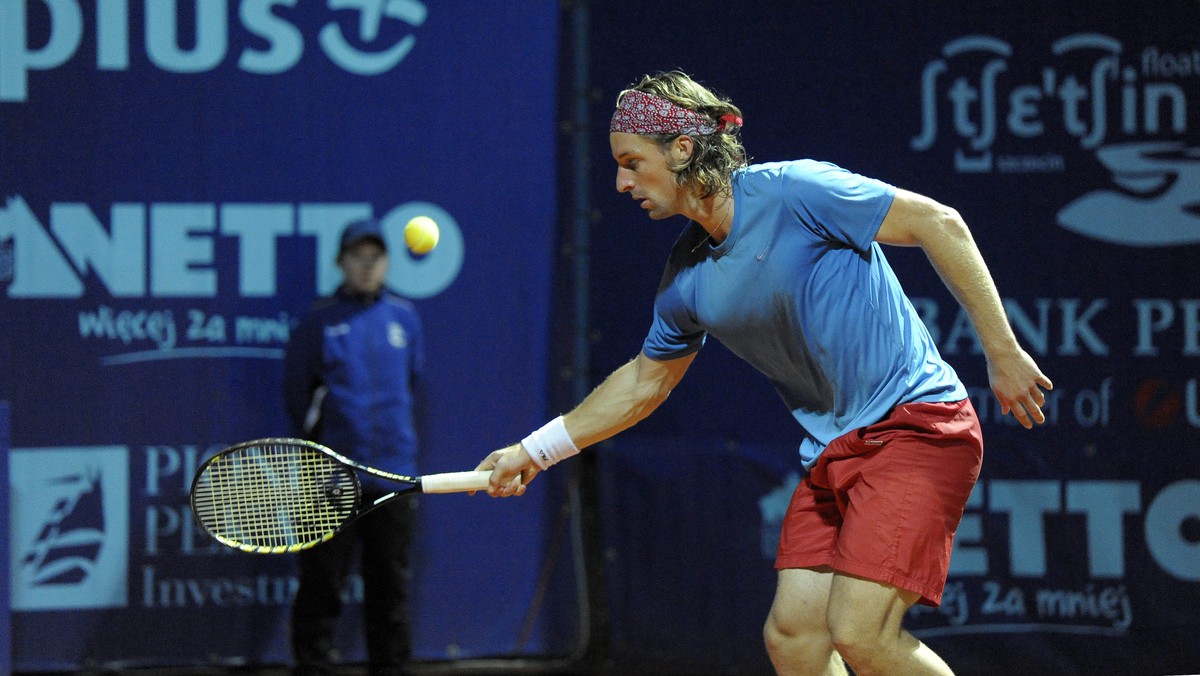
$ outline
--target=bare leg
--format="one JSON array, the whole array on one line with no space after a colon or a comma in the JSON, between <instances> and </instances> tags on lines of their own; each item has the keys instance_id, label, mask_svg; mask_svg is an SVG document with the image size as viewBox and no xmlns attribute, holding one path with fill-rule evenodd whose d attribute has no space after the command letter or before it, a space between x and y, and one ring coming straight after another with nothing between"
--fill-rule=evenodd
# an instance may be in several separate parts
<instances>
[{"instance_id":1,"label":"bare leg","mask_svg":"<svg viewBox=\"0 0 1200 676\"><path fill-rule=\"evenodd\" d=\"M857 676L871 676L877 674L898 674L952 676L953 672L931 649L901 627L901 622L908 608L918 599L918 595L886 584L834 572L830 585L828 621L833 643Z\"/></svg>"},{"instance_id":2,"label":"bare leg","mask_svg":"<svg viewBox=\"0 0 1200 676\"><path fill-rule=\"evenodd\" d=\"M824 674L828 676L846 676L847 672L840 656L835 651L825 617L833 576L832 571L827 569L785 569L779 571L776 593L771 610L764 627L764 639L774 668L780 676Z\"/></svg>"}]
</instances>

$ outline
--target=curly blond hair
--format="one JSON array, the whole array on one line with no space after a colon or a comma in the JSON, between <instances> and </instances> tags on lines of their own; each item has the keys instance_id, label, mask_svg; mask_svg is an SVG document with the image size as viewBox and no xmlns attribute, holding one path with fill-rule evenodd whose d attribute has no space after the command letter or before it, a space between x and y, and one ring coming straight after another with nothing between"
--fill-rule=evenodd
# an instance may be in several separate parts
<instances>
[{"instance_id":1,"label":"curly blond hair","mask_svg":"<svg viewBox=\"0 0 1200 676\"><path fill-rule=\"evenodd\" d=\"M734 171L748 165L747 154L738 137L741 125L726 125L713 134L687 134L694 142L695 150L687 160L669 168L674 172L677 184L691 188L698 197L705 198L719 193L729 194L731 190L731 176ZM700 84L682 71L672 70L643 76L638 82L622 92L636 90L664 98L681 107L703 114L715 122L727 115L742 117L741 110L731 102ZM664 148L676 138L678 134L657 134L646 136Z\"/></svg>"}]
</instances>

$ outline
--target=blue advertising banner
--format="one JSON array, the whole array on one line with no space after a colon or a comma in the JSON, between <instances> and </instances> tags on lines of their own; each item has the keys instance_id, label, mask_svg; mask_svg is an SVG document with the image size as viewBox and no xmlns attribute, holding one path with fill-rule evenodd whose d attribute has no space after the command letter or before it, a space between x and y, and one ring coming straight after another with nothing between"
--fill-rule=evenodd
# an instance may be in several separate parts
<instances>
[{"instance_id":1,"label":"blue advertising banner","mask_svg":"<svg viewBox=\"0 0 1200 676\"><path fill-rule=\"evenodd\" d=\"M1017 336L1057 387L1049 397L1046 426L1028 432L998 411L975 330L920 251L890 247L886 254L941 350L963 379L984 424L985 466L960 527L945 600L939 609L915 608L906 623L962 673L1196 673L1200 657L1194 637L1200 607L1200 281L1194 271L1200 252L1200 12L1195 2L1023 2L869 5L806 3L772 7L701 2L688 7L644 7L638 24L673 27L593 59L594 120L607 120L618 92L643 73L680 67L731 98L745 113L743 139L754 161L819 158L933 197L961 211L988 262ZM606 528L614 650L628 659L768 670L760 632L774 591L773 552L754 541L778 516L799 476L799 431L765 379L712 340L658 413L605 448L605 514L616 516ZM593 233L594 382L639 350L667 253L684 222L652 223L612 185L615 163L599 151L592 167L594 206L607 224ZM690 536L697 555L665 565L627 524L677 543ZM611 44L629 31L628 17L596 13L592 44ZM607 148L606 130L597 124L595 146Z\"/></svg>"},{"instance_id":2,"label":"blue advertising banner","mask_svg":"<svg viewBox=\"0 0 1200 676\"><path fill-rule=\"evenodd\" d=\"M13 667L24 671L110 665L287 662L286 619L296 582L293 558L252 556L223 549L197 531L186 506L192 473L210 452L240 440L287 434L280 394L282 350L297 320L313 299L334 289L337 237L347 221L367 215L381 219L393 253L388 285L414 301L425 325L432 420L420 463L425 471L470 470L492 448L520 437L544 419L549 265L553 231L557 2L427 4L418 0L236 1L32 0L0 3L0 385L0 398L12 402L11 551ZM527 627L544 541L545 492L508 504L456 495L423 500L413 616L417 658L475 657L562 649ZM441 226L441 245L422 258L403 249L402 226L414 215L430 216ZM358 578L349 587L339 647L348 660L362 659ZM508 595L482 613L474 594L483 560L490 580L506 579ZM223 631L196 633L196 626L221 626Z\"/></svg>"},{"instance_id":3,"label":"blue advertising banner","mask_svg":"<svg viewBox=\"0 0 1200 676\"><path fill-rule=\"evenodd\" d=\"M9 406L7 401L0 401L0 524L7 523L9 507L8 455L9 445ZM11 637L11 583L7 566L0 566L0 636ZM11 640L7 638L0 642L0 674L7 675L11 672L12 652ZM7 529L0 529L0 559L7 559L9 552L9 534Z\"/></svg>"}]
</instances>

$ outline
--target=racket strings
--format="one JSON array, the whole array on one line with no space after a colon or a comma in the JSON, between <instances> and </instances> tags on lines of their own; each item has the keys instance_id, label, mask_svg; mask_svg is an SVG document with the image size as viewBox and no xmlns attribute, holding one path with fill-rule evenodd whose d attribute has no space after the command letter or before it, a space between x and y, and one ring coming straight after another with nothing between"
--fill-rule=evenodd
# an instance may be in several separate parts
<instances>
[{"instance_id":1,"label":"racket strings","mask_svg":"<svg viewBox=\"0 0 1200 676\"><path fill-rule=\"evenodd\" d=\"M193 498L196 513L202 525L214 535L255 550L284 551L303 548L327 538L355 512L358 493L357 481L350 470L317 451L304 446L288 444L264 444L250 446L217 457L205 468L197 482Z\"/></svg>"}]
</instances>

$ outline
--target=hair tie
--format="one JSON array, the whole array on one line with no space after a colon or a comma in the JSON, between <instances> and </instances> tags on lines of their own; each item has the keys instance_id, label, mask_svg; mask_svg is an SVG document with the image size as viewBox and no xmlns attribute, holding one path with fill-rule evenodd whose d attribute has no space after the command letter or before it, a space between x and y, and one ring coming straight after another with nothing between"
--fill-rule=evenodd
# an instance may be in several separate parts
<instances>
[{"instance_id":1,"label":"hair tie","mask_svg":"<svg viewBox=\"0 0 1200 676\"><path fill-rule=\"evenodd\" d=\"M732 133L743 126L743 118L731 113L720 116L716 130L728 133Z\"/></svg>"}]
</instances>

